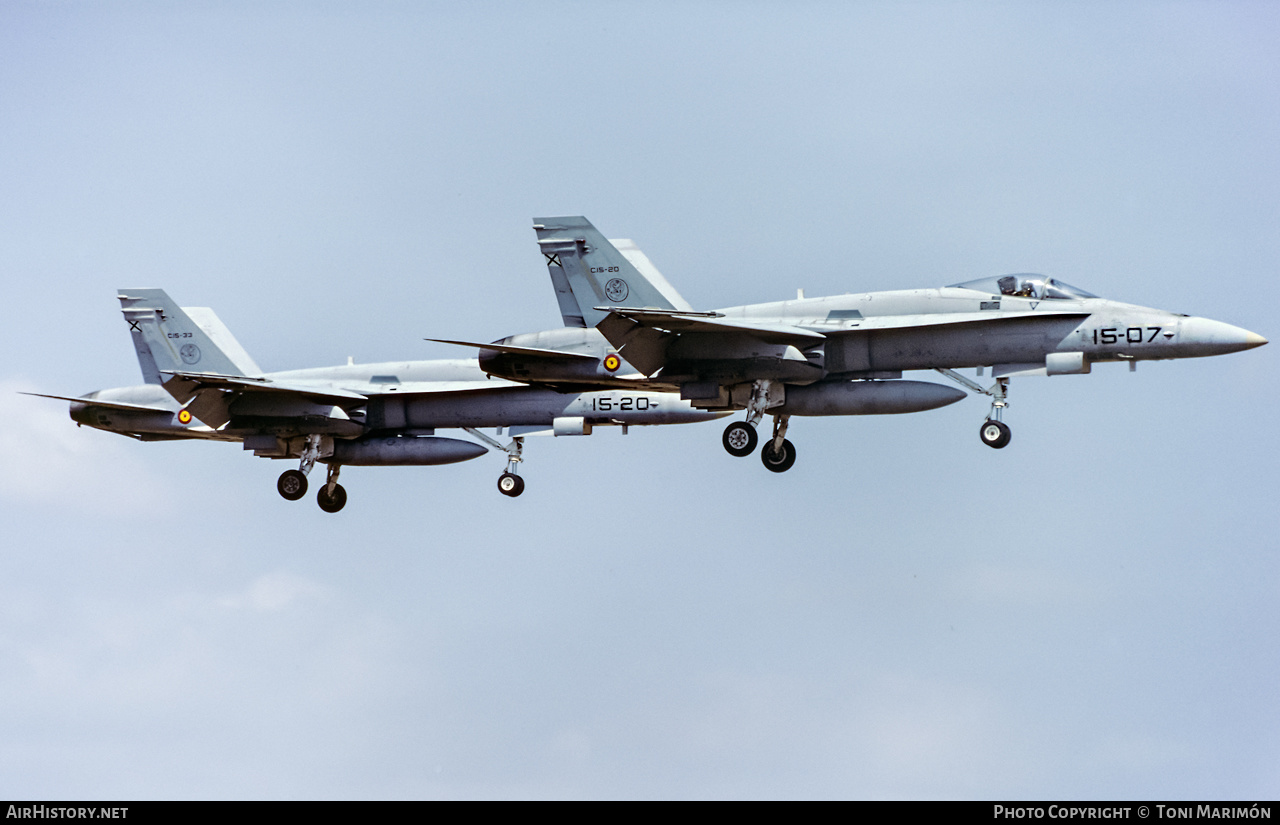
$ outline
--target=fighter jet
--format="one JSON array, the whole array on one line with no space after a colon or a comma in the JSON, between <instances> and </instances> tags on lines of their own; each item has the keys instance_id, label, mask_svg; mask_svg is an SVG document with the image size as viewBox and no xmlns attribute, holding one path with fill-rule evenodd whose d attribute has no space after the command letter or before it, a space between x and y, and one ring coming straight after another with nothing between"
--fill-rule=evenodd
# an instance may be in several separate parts
<instances>
[{"instance_id":1,"label":"fighter jet","mask_svg":"<svg viewBox=\"0 0 1280 825\"><path fill-rule=\"evenodd\" d=\"M28 393L70 402L73 421L146 441L197 439L240 442L258 457L300 460L299 468L287 470L278 478L277 491L287 500L298 500L307 493L307 476L318 461L328 466L326 481L316 493L321 510L334 514L344 507L348 496L338 481L341 466L432 465L465 461L487 453L487 447L469 440L436 436L436 429L458 428L507 456L507 469L498 479L498 490L509 497L520 496L526 483L518 473L525 437L532 434L590 435L594 426L637 426L708 421L725 413L696 409L673 393L630 387L571 391L490 377L471 359L360 364L263 373L210 308L179 308L162 289L124 289L118 294L146 384L98 391L77 397ZM483 427L506 428L512 440L506 445L479 431Z\"/></svg>"},{"instance_id":2,"label":"fighter jet","mask_svg":"<svg viewBox=\"0 0 1280 825\"><path fill-rule=\"evenodd\" d=\"M1211 356L1251 349L1268 343L1261 335L1221 322L1105 299L1051 277L1032 274L1004 275L937 288L839 295L698 311L688 304L629 241L610 242L584 217L534 218L538 242L568 329L504 338L480 352L480 367L491 375L532 384L641 387L653 391L676 391L696 408L708 411L745 411L745 420L732 422L723 433L723 448L736 457L751 455L758 443L757 427L767 413L774 419L771 434L760 454L766 469L783 473L795 463L796 449L786 437L791 416L903 413L936 408L965 398L965 392L936 383L901 380L905 370L934 370L964 388L993 399L978 432L983 443L997 450L1010 444L1011 430L1003 420L1012 376L1085 374L1095 362L1153 360ZM962 368L990 369L995 381L986 388L955 371ZM591 362L570 361L565 353L600 356Z\"/></svg>"}]
</instances>

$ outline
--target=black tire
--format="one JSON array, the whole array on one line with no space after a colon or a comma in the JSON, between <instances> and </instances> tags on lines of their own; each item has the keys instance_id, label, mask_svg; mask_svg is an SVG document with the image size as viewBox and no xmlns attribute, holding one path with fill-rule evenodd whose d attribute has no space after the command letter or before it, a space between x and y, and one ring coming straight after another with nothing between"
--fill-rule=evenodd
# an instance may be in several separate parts
<instances>
[{"instance_id":1,"label":"black tire","mask_svg":"<svg viewBox=\"0 0 1280 825\"><path fill-rule=\"evenodd\" d=\"M788 440L784 439L780 451L774 452L773 447L773 438L766 440L761 450L761 459L766 469L776 473L781 473L787 471L794 465L797 454L794 445Z\"/></svg>"},{"instance_id":2,"label":"black tire","mask_svg":"<svg viewBox=\"0 0 1280 825\"><path fill-rule=\"evenodd\" d=\"M501 493L510 497L518 497L524 491L525 485L523 478L512 473L503 473L498 480L498 488Z\"/></svg>"},{"instance_id":3,"label":"black tire","mask_svg":"<svg viewBox=\"0 0 1280 825\"><path fill-rule=\"evenodd\" d=\"M728 453L736 457L744 457L750 455L756 448L758 441L758 436L755 428L744 422L734 422L725 429L722 439L723 446Z\"/></svg>"},{"instance_id":4,"label":"black tire","mask_svg":"<svg viewBox=\"0 0 1280 825\"><path fill-rule=\"evenodd\" d=\"M287 470L278 478L277 489L280 495L287 500L294 501L301 499L306 494L308 487L307 477L298 470Z\"/></svg>"},{"instance_id":5,"label":"black tire","mask_svg":"<svg viewBox=\"0 0 1280 825\"><path fill-rule=\"evenodd\" d=\"M980 429L980 437L983 443L993 448L999 449L1008 445L1011 439L1011 429L1001 421L987 420Z\"/></svg>"},{"instance_id":6,"label":"black tire","mask_svg":"<svg viewBox=\"0 0 1280 825\"><path fill-rule=\"evenodd\" d=\"M328 485L326 484L320 487L317 494L317 503L322 510L328 513L336 513L344 507L347 501L347 495L345 489L339 484L334 484L332 496L328 492Z\"/></svg>"}]
</instances>

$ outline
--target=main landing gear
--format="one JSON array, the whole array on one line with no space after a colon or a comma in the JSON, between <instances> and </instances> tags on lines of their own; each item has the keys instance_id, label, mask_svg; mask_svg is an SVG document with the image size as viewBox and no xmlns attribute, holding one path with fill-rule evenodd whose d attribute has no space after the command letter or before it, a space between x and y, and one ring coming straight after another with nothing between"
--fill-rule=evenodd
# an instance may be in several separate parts
<instances>
[{"instance_id":1,"label":"main landing gear","mask_svg":"<svg viewBox=\"0 0 1280 825\"><path fill-rule=\"evenodd\" d=\"M756 428L763 417L768 402L773 382L761 379L753 385L751 397L747 407L747 420L732 423L725 429L722 439L723 446L729 454L738 457L748 456L754 451L759 441ZM792 468L796 459L796 450L793 444L785 438L790 416L773 415L773 433L761 450L761 458L764 466L772 472L780 473ZM782 403L778 401L773 406Z\"/></svg>"},{"instance_id":2,"label":"main landing gear","mask_svg":"<svg viewBox=\"0 0 1280 825\"><path fill-rule=\"evenodd\" d=\"M322 510L328 513L335 513L343 509L347 500L347 495L345 490L337 481L340 469L340 464L328 464L327 482L317 492L317 503Z\"/></svg>"},{"instance_id":3,"label":"main landing gear","mask_svg":"<svg viewBox=\"0 0 1280 825\"><path fill-rule=\"evenodd\" d=\"M773 437L766 442L761 450L761 459L766 469L776 473L781 473L786 471L794 465L797 455L795 446L784 437L789 423L789 416L774 416Z\"/></svg>"},{"instance_id":4,"label":"main landing gear","mask_svg":"<svg viewBox=\"0 0 1280 825\"><path fill-rule=\"evenodd\" d=\"M308 435L302 454L300 468L296 470L288 470L281 474L277 483L277 490L284 499L295 502L305 496L308 488L307 476L312 469L319 455L320 435ZM341 466L332 462L328 466L326 482L317 492L317 502L321 509L329 513L335 513L343 509L347 500L346 490L337 482Z\"/></svg>"},{"instance_id":5,"label":"main landing gear","mask_svg":"<svg viewBox=\"0 0 1280 825\"><path fill-rule=\"evenodd\" d=\"M733 422L725 429L722 439L723 446L730 455L737 457L746 457L754 451L758 442L758 438L755 426L742 422Z\"/></svg>"},{"instance_id":6,"label":"main landing gear","mask_svg":"<svg viewBox=\"0 0 1280 825\"><path fill-rule=\"evenodd\" d=\"M778 473L784 472L794 465L796 458L796 447L785 436L790 416L774 416L773 435L765 441L761 451L761 458L765 468ZM727 452L736 457L744 457L750 455L755 449L759 441L756 428L744 422L734 422L725 429L722 441Z\"/></svg>"},{"instance_id":7,"label":"main landing gear","mask_svg":"<svg viewBox=\"0 0 1280 825\"><path fill-rule=\"evenodd\" d=\"M308 486L306 475L298 470L286 470L278 479L277 488L280 495L287 500L292 501L298 500L306 494Z\"/></svg>"},{"instance_id":8,"label":"main landing gear","mask_svg":"<svg viewBox=\"0 0 1280 825\"><path fill-rule=\"evenodd\" d=\"M517 497L522 494L525 488L525 481L517 472L519 463L523 461L522 454L524 441L523 437L516 437L506 446L475 429L469 428L462 428L467 432L497 449L507 453L508 459L507 469L499 478L497 484L499 492L508 497Z\"/></svg>"},{"instance_id":9,"label":"main landing gear","mask_svg":"<svg viewBox=\"0 0 1280 825\"><path fill-rule=\"evenodd\" d=\"M998 377L995 384L986 389L949 369L936 369L939 373L975 392L987 395L992 398L991 408L986 419L980 428L980 440L991 448L1000 449L1008 445L1011 440L1011 428L1002 421L1002 413L1009 405L1007 399L1009 384L1009 377Z\"/></svg>"}]
</instances>

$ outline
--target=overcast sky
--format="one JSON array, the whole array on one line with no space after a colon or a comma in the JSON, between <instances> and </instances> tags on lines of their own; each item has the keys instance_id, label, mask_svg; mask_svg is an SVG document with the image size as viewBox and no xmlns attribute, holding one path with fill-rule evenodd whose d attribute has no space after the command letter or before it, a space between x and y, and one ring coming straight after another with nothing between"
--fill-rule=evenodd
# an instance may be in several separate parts
<instances>
[{"instance_id":1,"label":"overcast sky","mask_svg":"<svg viewBox=\"0 0 1280 825\"><path fill-rule=\"evenodd\" d=\"M797 466L782 476L723 452L718 423L529 441L522 498L498 494L499 455L447 467L345 469L349 506L335 517L273 490L284 463L254 459L230 444L143 444L72 424L63 403L20 396L18 390L71 394L141 382L115 289L162 286L182 305L213 307L265 370L459 354L424 337L484 340L561 323L531 225L533 215L585 214L609 237L632 237L695 307L944 284L1009 272L1042 271L1107 297L1210 317L1277 338L1280 201L1280 7L1268 2L876 3L76 3L9 0L0 6L0 273L9 309L0 330L0 798L145 798L730 797L1275 799L1280 793L1280 656L1276 346L1209 360L1098 366L1092 375L1013 380L1010 447L995 452L978 441L984 398L917 415L794 420Z\"/></svg>"}]
</instances>

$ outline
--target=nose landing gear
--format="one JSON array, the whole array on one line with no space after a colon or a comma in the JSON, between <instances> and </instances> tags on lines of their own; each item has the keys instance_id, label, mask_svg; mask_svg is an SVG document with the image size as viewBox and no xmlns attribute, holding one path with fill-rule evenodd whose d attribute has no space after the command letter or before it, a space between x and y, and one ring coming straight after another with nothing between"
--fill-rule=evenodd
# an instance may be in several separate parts
<instances>
[{"instance_id":1,"label":"nose landing gear","mask_svg":"<svg viewBox=\"0 0 1280 825\"><path fill-rule=\"evenodd\" d=\"M512 472L504 472L500 477L497 483L498 488L501 493L510 497L517 497L523 492L525 485L524 479Z\"/></svg>"},{"instance_id":2,"label":"nose landing gear","mask_svg":"<svg viewBox=\"0 0 1280 825\"><path fill-rule=\"evenodd\" d=\"M474 428L464 427L465 431L496 449L506 452L508 456L507 470L498 479L497 486L500 493L509 497L516 497L522 494L525 488L525 480L517 474L519 463L523 460L522 456L524 437L514 437L510 444L505 446Z\"/></svg>"},{"instance_id":3,"label":"nose landing gear","mask_svg":"<svg viewBox=\"0 0 1280 825\"><path fill-rule=\"evenodd\" d=\"M1000 449L1008 445L1011 439L1011 430L1002 420L1003 411L1009 406L1007 399L1009 384L1009 377L998 377L995 384L986 389L952 370L938 368L937 372L974 392L990 396L992 400L990 412L980 428L980 440L991 448Z\"/></svg>"},{"instance_id":4,"label":"nose landing gear","mask_svg":"<svg viewBox=\"0 0 1280 825\"><path fill-rule=\"evenodd\" d=\"M1008 377L1000 377L989 393L993 398L990 412L980 431L980 437L983 443L995 449L1000 449L1008 445L1011 439L1011 429L1001 421L1003 410L1008 406L1007 397L1009 382Z\"/></svg>"},{"instance_id":5,"label":"nose landing gear","mask_svg":"<svg viewBox=\"0 0 1280 825\"><path fill-rule=\"evenodd\" d=\"M988 393L993 398L988 418L980 430L980 437L983 443L997 450L1008 445L1011 439L1011 429L1001 421L1003 411L1008 405L1007 398L1009 382L1008 377L1000 377Z\"/></svg>"},{"instance_id":6,"label":"nose landing gear","mask_svg":"<svg viewBox=\"0 0 1280 825\"><path fill-rule=\"evenodd\" d=\"M999 420L987 419L980 429L980 437L983 443L993 448L999 449L1004 447L1011 441L1011 431L1009 427Z\"/></svg>"}]
</instances>

